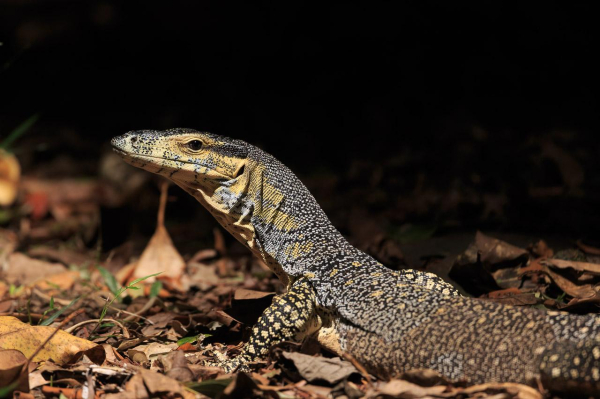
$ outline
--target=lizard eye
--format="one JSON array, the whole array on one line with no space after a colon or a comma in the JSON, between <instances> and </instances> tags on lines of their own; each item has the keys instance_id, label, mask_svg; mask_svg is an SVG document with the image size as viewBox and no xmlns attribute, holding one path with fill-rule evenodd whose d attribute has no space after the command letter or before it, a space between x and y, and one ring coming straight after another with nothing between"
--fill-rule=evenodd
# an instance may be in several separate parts
<instances>
[{"instance_id":1,"label":"lizard eye","mask_svg":"<svg viewBox=\"0 0 600 399\"><path fill-rule=\"evenodd\" d=\"M196 151L200 150L202 146L202 142L199 140L193 140L189 142L188 141L187 145L191 150Z\"/></svg>"}]
</instances>

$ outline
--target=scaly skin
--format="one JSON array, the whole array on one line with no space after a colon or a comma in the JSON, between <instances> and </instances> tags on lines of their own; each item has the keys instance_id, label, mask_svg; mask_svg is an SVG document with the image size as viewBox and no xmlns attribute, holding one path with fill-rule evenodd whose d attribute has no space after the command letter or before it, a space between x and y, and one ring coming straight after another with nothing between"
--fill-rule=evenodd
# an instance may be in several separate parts
<instances>
[{"instance_id":1,"label":"scaly skin","mask_svg":"<svg viewBox=\"0 0 600 399\"><path fill-rule=\"evenodd\" d=\"M518 382L536 386L540 381L550 389L576 389L591 393L600 391L600 319L589 316L579 316L507 306L460 296L454 288L435 275L412 270L392 271L349 244L333 226L308 190L290 170L270 155L243 141L188 129L175 129L167 131L134 131L112 139L113 147L129 164L167 177L193 196L209 210L222 226L264 261L288 287L288 293L277 298L254 326L252 336L239 357L219 364L229 372L265 355L270 346L287 339L299 339L314 333L321 344L339 354L349 353L374 374L392 377L414 368L432 368L454 381L465 380L470 383L501 381Z\"/></svg>"}]
</instances>

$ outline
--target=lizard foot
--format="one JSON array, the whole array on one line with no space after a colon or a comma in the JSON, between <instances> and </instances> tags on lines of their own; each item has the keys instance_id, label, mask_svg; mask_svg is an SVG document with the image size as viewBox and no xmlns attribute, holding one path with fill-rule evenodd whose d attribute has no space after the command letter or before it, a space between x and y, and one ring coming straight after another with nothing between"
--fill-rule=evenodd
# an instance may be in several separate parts
<instances>
[{"instance_id":1,"label":"lizard foot","mask_svg":"<svg viewBox=\"0 0 600 399\"><path fill-rule=\"evenodd\" d=\"M202 364L207 367L217 367L222 369L228 374L235 372L252 372L252 367L248 363L248 359L243 359L243 356L239 356L233 359L217 361L206 361Z\"/></svg>"}]
</instances>

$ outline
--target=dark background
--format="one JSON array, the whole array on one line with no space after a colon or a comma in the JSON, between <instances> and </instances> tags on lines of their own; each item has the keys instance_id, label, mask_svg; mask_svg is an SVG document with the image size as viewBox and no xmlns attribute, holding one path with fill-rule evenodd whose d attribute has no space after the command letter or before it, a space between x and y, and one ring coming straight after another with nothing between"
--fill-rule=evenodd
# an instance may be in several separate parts
<instances>
[{"instance_id":1,"label":"dark background","mask_svg":"<svg viewBox=\"0 0 600 399\"><path fill-rule=\"evenodd\" d=\"M268 150L300 174L343 231L353 207L377 215L393 227L406 223L434 225L437 230L487 228L594 238L600 221L599 129L597 16L592 2L572 3L515 4L483 1L472 7L449 2L319 2L257 2L39 1L0 1L0 135L4 136L30 115L40 112L41 118L16 147L25 171L51 177L96 175L98 161L111 137L132 129L190 127L247 140ZM61 163L78 167L47 168Z\"/></svg>"}]
</instances>

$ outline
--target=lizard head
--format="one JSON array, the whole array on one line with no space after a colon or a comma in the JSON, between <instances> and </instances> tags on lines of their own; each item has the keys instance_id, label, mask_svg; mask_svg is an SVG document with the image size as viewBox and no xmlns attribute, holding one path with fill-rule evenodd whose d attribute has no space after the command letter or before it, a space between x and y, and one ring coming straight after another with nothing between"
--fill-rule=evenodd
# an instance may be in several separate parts
<instances>
[{"instance_id":1,"label":"lizard head","mask_svg":"<svg viewBox=\"0 0 600 399\"><path fill-rule=\"evenodd\" d=\"M248 150L248 146L245 142L195 130L178 128L165 131L146 130L132 131L112 139L111 143L114 149L127 162L134 166L166 177L187 190L199 190L212 194L219 186L230 185L244 174Z\"/></svg>"},{"instance_id":2,"label":"lizard head","mask_svg":"<svg viewBox=\"0 0 600 399\"><path fill-rule=\"evenodd\" d=\"M270 268L286 283L288 275L301 275L305 266L303 258L308 259L313 252L313 247L324 243L307 241L304 231L305 226L310 226L311 231L322 230L329 236L336 232L312 196L301 182L288 168L266 152L243 141L189 129L173 129L165 131L144 130L129 132L113 139L112 145L125 161L136 167L165 176L193 196L212 213L218 222L235 237L264 259Z\"/></svg>"}]
</instances>

